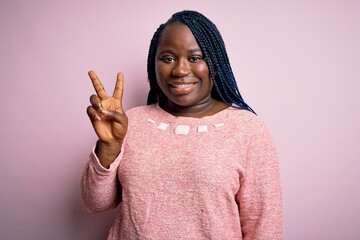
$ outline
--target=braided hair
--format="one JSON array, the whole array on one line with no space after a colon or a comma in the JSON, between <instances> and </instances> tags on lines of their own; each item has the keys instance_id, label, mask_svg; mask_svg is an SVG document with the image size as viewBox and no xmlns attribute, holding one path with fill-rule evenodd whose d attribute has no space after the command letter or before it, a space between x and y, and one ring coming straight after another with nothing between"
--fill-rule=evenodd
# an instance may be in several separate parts
<instances>
[{"instance_id":1,"label":"braided hair","mask_svg":"<svg viewBox=\"0 0 360 240\"><path fill-rule=\"evenodd\" d=\"M147 66L148 78L150 86L150 90L148 94L147 104L150 105L158 102L161 104L166 102L167 98L162 92L156 80L155 67L155 56L159 40L165 27L173 23L178 22L185 24L190 29L201 49L205 57L205 60L209 69L210 75L214 85L211 94L212 98L216 99L236 108L245 109L255 113L244 101L240 93L231 68L224 42L216 26L206 17L200 13L195 11L186 10L173 14L171 18L165 23L160 25L154 34L150 44L147 62Z\"/></svg>"}]
</instances>

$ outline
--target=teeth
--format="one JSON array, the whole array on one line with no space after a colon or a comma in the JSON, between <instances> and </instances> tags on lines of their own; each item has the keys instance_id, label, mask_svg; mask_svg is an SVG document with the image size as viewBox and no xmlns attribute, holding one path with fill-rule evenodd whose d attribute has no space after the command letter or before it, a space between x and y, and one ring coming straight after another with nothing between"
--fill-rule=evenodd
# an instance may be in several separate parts
<instances>
[{"instance_id":1,"label":"teeth","mask_svg":"<svg viewBox=\"0 0 360 240\"><path fill-rule=\"evenodd\" d=\"M194 84L172 84L173 87L180 88L186 88L191 86Z\"/></svg>"}]
</instances>

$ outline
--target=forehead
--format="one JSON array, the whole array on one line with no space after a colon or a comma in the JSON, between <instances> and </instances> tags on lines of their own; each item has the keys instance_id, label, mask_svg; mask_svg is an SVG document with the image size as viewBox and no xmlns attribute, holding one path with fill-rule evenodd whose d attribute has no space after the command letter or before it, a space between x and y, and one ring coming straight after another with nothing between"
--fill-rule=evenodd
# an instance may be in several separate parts
<instances>
[{"instance_id":1,"label":"forehead","mask_svg":"<svg viewBox=\"0 0 360 240\"><path fill-rule=\"evenodd\" d=\"M193 34L189 28L184 24L182 23L176 22L170 24L166 26L161 34L158 44L158 49L160 49L168 47L187 48L199 48L199 46Z\"/></svg>"}]
</instances>

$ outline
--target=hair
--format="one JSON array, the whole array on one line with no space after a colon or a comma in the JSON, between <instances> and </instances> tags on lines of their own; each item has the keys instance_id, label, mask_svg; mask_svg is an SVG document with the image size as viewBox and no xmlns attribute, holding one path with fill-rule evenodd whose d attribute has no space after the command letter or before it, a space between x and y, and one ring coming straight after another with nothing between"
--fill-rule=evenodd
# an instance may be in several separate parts
<instances>
[{"instance_id":1,"label":"hair","mask_svg":"<svg viewBox=\"0 0 360 240\"><path fill-rule=\"evenodd\" d=\"M160 25L154 34L150 44L147 62L147 70L150 89L148 94L147 105L158 103L162 104L166 102L167 98L162 92L156 80L155 65L156 52L161 35L165 27L178 22L184 24L190 29L201 49L205 57L204 58L209 69L210 77L213 81L213 88L211 92L212 98L216 99L236 108L245 109L255 113L253 109L248 106L244 101L240 93L234 76L232 70L226 50L225 45L220 33L214 23L202 14L195 11L186 10L173 14L171 18L165 23Z\"/></svg>"}]
</instances>

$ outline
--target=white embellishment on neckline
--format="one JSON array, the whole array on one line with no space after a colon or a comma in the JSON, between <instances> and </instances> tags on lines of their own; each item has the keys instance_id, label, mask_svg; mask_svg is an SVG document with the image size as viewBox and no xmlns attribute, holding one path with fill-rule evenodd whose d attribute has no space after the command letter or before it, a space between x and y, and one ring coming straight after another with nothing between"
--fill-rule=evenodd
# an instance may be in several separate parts
<instances>
[{"instance_id":1,"label":"white embellishment on neckline","mask_svg":"<svg viewBox=\"0 0 360 240\"><path fill-rule=\"evenodd\" d=\"M180 135L185 135L189 133L190 127L187 125L177 125L175 129L175 134Z\"/></svg>"},{"instance_id":2,"label":"white embellishment on neckline","mask_svg":"<svg viewBox=\"0 0 360 240\"><path fill-rule=\"evenodd\" d=\"M151 119L147 119L147 121L151 123L155 123L156 121Z\"/></svg>"},{"instance_id":3,"label":"white embellishment on neckline","mask_svg":"<svg viewBox=\"0 0 360 240\"><path fill-rule=\"evenodd\" d=\"M208 130L208 129L207 125L202 125L197 127L197 132L199 133L203 132L207 132Z\"/></svg>"},{"instance_id":4,"label":"white embellishment on neckline","mask_svg":"<svg viewBox=\"0 0 360 240\"><path fill-rule=\"evenodd\" d=\"M217 123L219 124L214 124L214 127L220 127L224 126L224 123Z\"/></svg>"},{"instance_id":5,"label":"white embellishment on neckline","mask_svg":"<svg viewBox=\"0 0 360 240\"><path fill-rule=\"evenodd\" d=\"M161 130L166 130L169 125L169 124L161 122L158 126L157 128Z\"/></svg>"}]
</instances>

